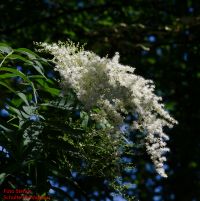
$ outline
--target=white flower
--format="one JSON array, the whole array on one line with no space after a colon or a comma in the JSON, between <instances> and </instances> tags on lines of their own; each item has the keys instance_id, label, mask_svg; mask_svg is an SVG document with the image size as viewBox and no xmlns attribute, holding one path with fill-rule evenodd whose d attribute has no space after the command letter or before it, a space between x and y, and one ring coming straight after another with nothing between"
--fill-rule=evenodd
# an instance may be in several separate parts
<instances>
[{"instance_id":1,"label":"white flower","mask_svg":"<svg viewBox=\"0 0 200 201\"><path fill-rule=\"evenodd\" d=\"M168 136L162 131L164 126L172 127L173 125L177 123L164 109L164 105L160 103L161 97L156 96L154 92L155 86L151 80L147 80L140 76L134 74L134 68L120 64L119 61L119 52L111 59L105 57L101 58L92 52L86 51L70 42L64 43L59 42L58 44L37 43L41 48L54 56L53 62L55 63L55 69L61 74L63 89L69 88L73 89L79 99L88 111L92 110L94 107L98 107L102 109L101 115L91 113L91 116L96 120L100 122L107 122L108 125L112 125L112 128L118 129L124 119L122 113L127 114L130 112L137 112L139 117L137 122L136 127L146 132L146 149L152 160L158 173L162 176L167 177L163 168L163 163L166 159L163 155L163 153L170 150L166 146L165 140L168 140Z\"/></svg>"}]
</instances>

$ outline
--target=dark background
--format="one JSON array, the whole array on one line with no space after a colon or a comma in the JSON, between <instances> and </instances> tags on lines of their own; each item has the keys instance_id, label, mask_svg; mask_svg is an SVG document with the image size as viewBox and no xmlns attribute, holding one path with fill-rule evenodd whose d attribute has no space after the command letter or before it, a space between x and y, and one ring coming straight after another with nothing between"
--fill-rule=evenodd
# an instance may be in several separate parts
<instances>
[{"instance_id":1,"label":"dark background","mask_svg":"<svg viewBox=\"0 0 200 201\"><path fill-rule=\"evenodd\" d=\"M200 200L200 131L199 127L200 119L200 109L199 105L200 101L200 64L199 60L200 56L200 4L199 0L128 0L121 1L91 0L86 1L78 0L1 0L0 5L0 38L1 42L5 42L15 47L24 47L34 49L33 41L44 41L48 42L71 39L75 42L87 43L86 48L95 52L103 56L113 56L116 51L120 53L121 57L121 63L130 65L136 67L136 73L154 80L156 84L158 94L163 96L167 108L170 112L178 121L179 125L169 131L170 138L169 145L171 151L168 155L168 161L166 169L169 176L168 179L161 179L153 170L152 165L142 160L141 156L134 159L137 166L136 173L132 174L134 186L130 194L137 195L141 201L159 200L195 201Z\"/></svg>"}]
</instances>

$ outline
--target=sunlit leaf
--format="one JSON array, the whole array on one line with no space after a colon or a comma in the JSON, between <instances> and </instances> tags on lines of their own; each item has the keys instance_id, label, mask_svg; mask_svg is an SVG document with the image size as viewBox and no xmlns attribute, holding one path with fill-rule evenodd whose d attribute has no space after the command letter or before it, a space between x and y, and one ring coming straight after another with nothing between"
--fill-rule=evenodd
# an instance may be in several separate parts
<instances>
[{"instance_id":1,"label":"sunlit leaf","mask_svg":"<svg viewBox=\"0 0 200 201\"><path fill-rule=\"evenodd\" d=\"M0 43L0 52L8 54L11 52L12 52L13 49L11 47L4 43Z\"/></svg>"}]
</instances>

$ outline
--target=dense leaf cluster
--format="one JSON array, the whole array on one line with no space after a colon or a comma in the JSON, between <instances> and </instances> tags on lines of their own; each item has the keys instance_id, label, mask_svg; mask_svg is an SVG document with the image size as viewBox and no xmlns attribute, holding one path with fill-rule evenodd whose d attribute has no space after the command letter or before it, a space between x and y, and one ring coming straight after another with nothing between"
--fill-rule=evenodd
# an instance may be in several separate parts
<instances>
[{"instance_id":1,"label":"dense leaf cluster","mask_svg":"<svg viewBox=\"0 0 200 201\"><path fill-rule=\"evenodd\" d=\"M60 197L56 194L61 190L62 194L72 200L74 197L69 194L70 190L62 192L61 188L57 188L50 183L57 180L57 184L66 185L73 192L78 192L77 197L83 196L88 197L93 195L85 193L76 180L86 177L97 178L102 185L104 181L113 182L116 177L120 176L121 171L132 163L124 163L120 161L121 154L127 152L124 141L119 135L118 138L110 136L106 129L102 130L95 121L91 119L78 100L76 96L70 89L63 96L55 77L48 79L48 68L51 68L50 62L31 51L25 48L13 49L9 46L2 43L0 46L1 57L0 76L0 89L5 92L1 102L4 112L2 120L0 124L0 137L1 155L0 182L2 189L8 189L12 188L17 189L31 189L34 194L42 195L48 194L50 190L54 190L55 199ZM112 183L110 183L110 188L113 188ZM58 179L63 180L61 183Z\"/></svg>"}]
</instances>

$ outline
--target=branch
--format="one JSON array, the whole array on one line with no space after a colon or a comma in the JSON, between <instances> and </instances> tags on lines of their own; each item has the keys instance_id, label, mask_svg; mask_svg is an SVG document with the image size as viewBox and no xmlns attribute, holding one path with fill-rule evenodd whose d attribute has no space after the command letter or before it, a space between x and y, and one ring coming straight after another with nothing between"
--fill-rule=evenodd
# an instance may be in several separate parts
<instances>
[{"instance_id":1,"label":"branch","mask_svg":"<svg viewBox=\"0 0 200 201\"><path fill-rule=\"evenodd\" d=\"M25 20L24 20L20 23L15 26L6 28L2 30L0 30L0 33L9 33L18 29L28 27L34 25L32 24L36 24L49 21L53 19L55 19L62 16L63 15L67 15L74 14L82 12L86 12L93 11L97 9L100 10L104 10L111 7L119 7L115 4L109 3L104 3L106 4L97 5L86 7L75 9L64 9L64 8L59 12L53 15L51 15L47 17L43 17L39 19L35 19L30 23L29 21Z\"/></svg>"}]
</instances>

